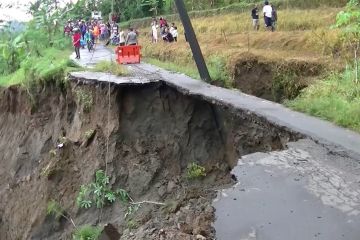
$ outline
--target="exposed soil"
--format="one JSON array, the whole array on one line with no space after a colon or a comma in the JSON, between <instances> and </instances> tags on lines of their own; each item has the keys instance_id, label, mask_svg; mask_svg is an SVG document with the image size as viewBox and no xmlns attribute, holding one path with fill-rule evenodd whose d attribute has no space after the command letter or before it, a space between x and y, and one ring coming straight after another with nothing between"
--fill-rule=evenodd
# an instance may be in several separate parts
<instances>
[{"instance_id":1,"label":"exposed soil","mask_svg":"<svg viewBox=\"0 0 360 240\"><path fill-rule=\"evenodd\" d=\"M215 237L212 225L214 219L214 209L211 204L217 189L232 182L230 172L240 156L254 152L282 149L289 140L294 140L299 137L285 129L279 128L252 114L213 104L199 98L187 96L161 83L138 86L111 86L110 108L108 104L108 85L96 84L87 85L71 83L63 93L52 85L44 86L36 92L35 103L31 104L27 91L17 87L1 90L0 95L0 233L1 239L13 240L24 239L71 239L72 225L63 218L57 219L46 214L47 203L52 199L58 201L79 226L85 224L111 225L120 235L122 239L211 239ZM124 219L124 206L118 203L107 205L101 212L94 208L87 210L79 209L75 202L80 186L93 181L95 170L106 169L111 178L111 186L125 188L135 201L148 200L167 203L165 208L145 203L131 218ZM204 179L188 180L185 173L187 165L192 162L196 162L206 168L207 175ZM80 103L75 95L80 90L90 93L94 102L88 112L84 110L84 103ZM57 148L61 136L67 137L63 148ZM84 133L90 130L95 130L93 137L86 138ZM109 132L109 146L107 155L107 138Z\"/></svg>"},{"instance_id":2,"label":"exposed soil","mask_svg":"<svg viewBox=\"0 0 360 240\"><path fill-rule=\"evenodd\" d=\"M323 63L313 62L306 60L281 60L277 61L273 60L269 60L249 53L244 53L234 57L234 61L231 61L231 76L236 88L245 93L269 100L279 102L285 99L291 99L296 97L302 89L308 86L314 79L322 74L326 68Z\"/></svg>"}]
</instances>

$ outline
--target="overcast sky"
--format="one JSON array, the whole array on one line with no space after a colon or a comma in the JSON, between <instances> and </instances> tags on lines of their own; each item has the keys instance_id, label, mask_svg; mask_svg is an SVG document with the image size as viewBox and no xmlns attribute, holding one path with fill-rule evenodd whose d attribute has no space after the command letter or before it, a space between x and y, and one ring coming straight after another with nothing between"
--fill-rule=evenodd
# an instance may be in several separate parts
<instances>
[{"instance_id":1,"label":"overcast sky","mask_svg":"<svg viewBox=\"0 0 360 240\"><path fill-rule=\"evenodd\" d=\"M34 2L36 0L0 0L0 20L6 20L6 21L10 20L27 21L31 19L31 15L27 14L26 12L28 8L30 2ZM69 2L72 0L62 0L59 2ZM72 2L77 2L73 0Z\"/></svg>"}]
</instances>

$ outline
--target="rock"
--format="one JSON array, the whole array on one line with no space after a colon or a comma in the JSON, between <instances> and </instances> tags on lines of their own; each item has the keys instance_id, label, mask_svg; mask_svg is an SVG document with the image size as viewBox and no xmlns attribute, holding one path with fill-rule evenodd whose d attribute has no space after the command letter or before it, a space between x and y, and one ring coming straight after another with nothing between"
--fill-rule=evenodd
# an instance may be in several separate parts
<instances>
[{"instance_id":1,"label":"rock","mask_svg":"<svg viewBox=\"0 0 360 240\"><path fill-rule=\"evenodd\" d=\"M196 237L196 240L206 240L206 237L203 236L199 234L198 234L194 237Z\"/></svg>"},{"instance_id":2,"label":"rock","mask_svg":"<svg viewBox=\"0 0 360 240\"><path fill-rule=\"evenodd\" d=\"M31 176L29 175L27 175L25 179L26 182L29 182L31 180Z\"/></svg>"},{"instance_id":3,"label":"rock","mask_svg":"<svg viewBox=\"0 0 360 240\"><path fill-rule=\"evenodd\" d=\"M176 187L177 186L175 182L173 181L169 181L167 187L166 191L167 193L171 193Z\"/></svg>"},{"instance_id":4,"label":"rock","mask_svg":"<svg viewBox=\"0 0 360 240\"><path fill-rule=\"evenodd\" d=\"M163 197L165 195L166 191L165 186L161 186L158 190L158 193L160 197Z\"/></svg>"}]
</instances>

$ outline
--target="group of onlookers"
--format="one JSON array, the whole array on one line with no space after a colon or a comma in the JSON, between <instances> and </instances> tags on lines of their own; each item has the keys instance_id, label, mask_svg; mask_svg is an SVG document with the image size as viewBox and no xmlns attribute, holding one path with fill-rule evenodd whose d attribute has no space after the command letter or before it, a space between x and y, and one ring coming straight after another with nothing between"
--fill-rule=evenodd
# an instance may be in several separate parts
<instances>
[{"instance_id":1,"label":"group of onlookers","mask_svg":"<svg viewBox=\"0 0 360 240\"><path fill-rule=\"evenodd\" d=\"M266 0L264 3L263 9L262 11L263 13L265 26L267 30L271 31L275 31L276 27L277 19L277 13L276 9L274 5L269 3L270 2ZM254 5L256 6L252 9L251 14L253 22L253 26L254 30L259 30L260 25L259 14L259 10L258 5Z\"/></svg>"},{"instance_id":2,"label":"group of onlookers","mask_svg":"<svg viewBox=\"0 0 360 240\"><path fill-rule=\"evenodd\" d=\"M75 51L76 55L76 59L80 59L80 48L87 46L89 51L94 50L94 45L100 41L105 41L105 45L111 44L116 45L124 46L125 45L137 45L138 43L137 37L138 33L132 28L129 29L127 34L125 38L125 33L115 22L111 22L104 23L100 20L93 20L86 22L83 20L75 21L69 20L64 29L64 34L68 36L72 36L73 44Z\"/></svg>"},{"instance_id":3,"label":"group of onlookers","mask_svg":"<svg viewBox=\"0 0 360 240\"><path fill-rule=\"evenodd\" d=\"M160 36L164 42L169 42L169 43L173 42L177 42L178 36L178 32L177 27L175 23L171 23L171 26L169 26L166 20L162 17L160 17L158 22L156 18L153 18L151 25L151 35L152 41L153 43L157 43L160 35Z\"/></svg>"}]
</instances>

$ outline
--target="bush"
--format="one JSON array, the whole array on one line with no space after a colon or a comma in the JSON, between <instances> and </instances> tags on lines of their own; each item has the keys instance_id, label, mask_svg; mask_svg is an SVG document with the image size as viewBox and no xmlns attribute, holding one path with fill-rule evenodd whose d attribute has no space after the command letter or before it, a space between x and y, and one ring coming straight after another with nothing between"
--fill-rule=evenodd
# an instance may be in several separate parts
<instances>
[{"instance_id":1,"label":"bush","mask_svg":"<svg viewBox=\"0 0 360 240\"><path fill-rule=\"evenodd\" d=\"M194 179L204 177L206 176L206 172L205 168L193 162L194 163L190 163L187 167L187 178L190 179Z\"/></svg>"},{"instance_id":2,"label":"bush","mask_svg":"<svg viewBox=\"0 0 360 240\"><path fill-rule=\"evenodd\" d=\"M81 227L77 229L76 229L73 235L73 240L98 240L102 231L103 230L99 227L96 227L88 225L85 225Z\"/></svg>"}]
</instances>

